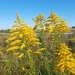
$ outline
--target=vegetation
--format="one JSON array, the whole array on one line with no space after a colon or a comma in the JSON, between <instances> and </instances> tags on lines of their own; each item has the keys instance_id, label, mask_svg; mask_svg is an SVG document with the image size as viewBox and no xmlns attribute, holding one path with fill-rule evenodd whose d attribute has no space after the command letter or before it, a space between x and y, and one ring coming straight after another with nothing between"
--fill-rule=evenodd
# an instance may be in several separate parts
<instances>
[{"instance_id":1,"label":"vegetation","mask_svg":"<svg viewBox=\"0 0 75 75\"><path fill-rule=\"evenodd\" d=\"M12 29L4 29L6 30L1 29L0 32L1 33L10 33L8 32Z\"/></svg>"},{"instance_id":2,"label":"vegetation","mask_svg":"<svg viewBox=\"0 0 75 75\"><path fill-rule=\"evenodd\" d=\"M29 26L25 23L24 22L20 17L18 13L16 12L17 19L16 19L15 23L10 30L0 31L1 32L0 35L0 75L75 75L75 53L74 55L75 49L75 32L71 31L71 27L70 29L67 24L61 17L56 14L52 12L51 13L47 20L43 14L39 14L36 18L32 18L35 24L33 28ZM67 32L74 32L71 34L66 34L64 33L69 33ZM5 33L7 34L2 34Z\"/></svg>"}]
</instances>

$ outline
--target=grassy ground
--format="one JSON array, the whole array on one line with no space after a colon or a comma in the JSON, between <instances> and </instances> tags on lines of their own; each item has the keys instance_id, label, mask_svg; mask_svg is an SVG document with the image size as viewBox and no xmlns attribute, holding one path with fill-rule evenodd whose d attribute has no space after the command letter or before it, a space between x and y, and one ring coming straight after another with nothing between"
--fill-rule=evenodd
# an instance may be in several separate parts
<instances>
[{"instance_id":1,"label":"grassy ground","mask_svg":"<svg viewBox=\"0 0 75 75\"><path fill-rule=\"evenodd\" d=\"M27 71L25 72L25 68L21 66L24 65L25 67L24 63L25 64L27 65L26 68L29 69L30 67L28 65L29 64L24 62L26 61L27 63L26 59L20 59L20 60L16 57L12 57L12 53L10 51L10 55L9 53L6 53L6 47L7 43L5 42L6 40L9 36L9 34L8 33L2 34L4 33L0 33L0 47L1 47L3 51L2 50L3 54L0 58L0 75L29 75L29 73ZM58 74L56 70L56 73L50 70L53 68L50 68L54 65L51 63L50 62L50 61L53 62L52 60L54 59L52 59L53 57L51 53L51 49L52 51L53 49L52 44L48 43L50 42L50 37L49 39L48 35L45 34L44 40L46 41L43 42L43 46L45 46L46 44L46 46L49 51L44 53L44 55L40 54L42 55L38 55L33 57L35 60L34 59L35 64L37 71L36 69L37 73L36 75L57 75ZM71 47L73 54L75 51L75 33L73 34L71 34L65 35L65 41L68 46ZM15 64L14 62L15 60ZM46 60L46 64L45 62ZM52 49L51 48L52 46ZM27 72L27 74L26 73Z\"/></svg>"}]
</instances>

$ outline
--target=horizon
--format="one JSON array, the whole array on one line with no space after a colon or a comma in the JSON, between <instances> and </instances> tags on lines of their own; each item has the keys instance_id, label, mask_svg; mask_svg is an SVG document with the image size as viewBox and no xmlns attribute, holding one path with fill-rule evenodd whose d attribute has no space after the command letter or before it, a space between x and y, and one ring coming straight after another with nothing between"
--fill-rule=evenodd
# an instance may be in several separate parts
<instances>
[{"instance_id":1,"label":"horizon","mask_svg":"<svg viewBox=\"0 0 75 75\"><path fill-rule=\"evenodd\" d=\"M0 15L0 29L11 29L13 25L15 20L16 20L16 11L17 11L22 19L22 20L26 21L24 22L28 24L28 25L33 27L34 25L34 21L31 19L37 17L40 13L44 14L44 15L46 18L50 16L50 12L54 12L54 13L59 15L57 16L61 16L68 24L68 28L69 27L75 26L75 20L74 22L75 18L75 8L74 10L75 4L74 5L75 1L75 0L60 0L62 1L58 0L0 0L0 10L1 8Z\"/></svg>"}]
</instances>

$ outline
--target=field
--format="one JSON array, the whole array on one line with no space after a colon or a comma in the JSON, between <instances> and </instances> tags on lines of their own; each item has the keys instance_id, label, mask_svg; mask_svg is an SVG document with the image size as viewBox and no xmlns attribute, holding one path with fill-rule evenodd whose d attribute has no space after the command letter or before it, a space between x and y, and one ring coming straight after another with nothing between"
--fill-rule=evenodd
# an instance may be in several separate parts
<instances>
[{"instance_id":1,"label":"field","mask_svg":"<svg viewBox=\"0 0 75 75\"><path fill-rule=\"evenodd\" d=\"M49 19L45 19L44 15L43 14L39 14L35 19L33 17L32 20L33 20L35 24L33 28L29 26L25 23L23 21L18 14L17 12L16 14L17 18L14 25L12 27L12 29L11 29L6 32L0 32L0 75L75 75L75 30L71 28L69 28L66 22L60 17L56 14L52 12L51 11L51 16L50 14Z\"/></svg>"}]
</instances>

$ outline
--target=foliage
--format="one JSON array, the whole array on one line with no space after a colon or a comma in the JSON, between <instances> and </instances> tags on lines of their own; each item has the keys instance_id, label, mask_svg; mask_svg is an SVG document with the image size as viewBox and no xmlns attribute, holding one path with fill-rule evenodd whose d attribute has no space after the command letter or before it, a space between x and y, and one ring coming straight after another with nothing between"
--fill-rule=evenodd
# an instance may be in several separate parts
<instances>
[{"instance_id":1,"label":"foliage","mask_svg":"<svg viewBox=\"0 0 75 75\"><path fill-rule=\"evenodd\" d=\"M32 18L35 24L33 28L27 25L20 17L17 11L16 13L17 18L11 30L6 34L2 34L1 32L0 39L0 40L4 39L3 40L0 45L1 45L0 48L0 75L74 75L75 73L75 57L72 51L74 48L75 47L70 44L69 45L69 40L70 42L74 41L75 36L67 36L68 38L65 42L66 37L65 33L67 33L71 32L71 30L68 26L66 22L61 17L56 14L52 12L51 12L50 16L46 19L44 15L43 14L39 14L36 18ZM74 45L73 42L72 44Z\"/></svg>"},{"instance_id":2,"label":"foliage","mask_svg":"<svg viewBox=\"0 0 75 75\"><path fill-rule=\"evenodd\" d=\"M1 33L10 33L8 32L12 29L4 29L6 30L1 29L0 32Z\"/></svg>"}]
</instances>

